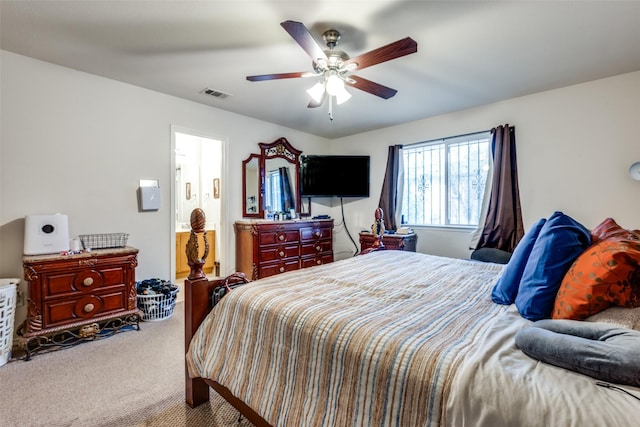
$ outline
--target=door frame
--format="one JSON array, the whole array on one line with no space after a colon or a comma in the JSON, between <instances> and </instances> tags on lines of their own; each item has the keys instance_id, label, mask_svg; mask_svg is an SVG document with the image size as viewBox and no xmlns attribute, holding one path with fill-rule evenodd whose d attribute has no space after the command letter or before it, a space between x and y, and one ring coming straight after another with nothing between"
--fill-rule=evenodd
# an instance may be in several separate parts
<instances>
[{"instance_id":1,"label":"door frame","mask_svg":"<svg viewBox=\"0 0 640 427\"><path fill-rule=\"evenodd\" d=\"M186 134L198 137L216 140L221 142L220 165L221 176L220 185L220 206L221 217L219 221L220 228L216 230L216 241L220 243L216 249L221 266L225 266L229 261L229 257L227 245L223 244L227 239L227 230L226 219L228 216L226 199L227 171L225 166L227 162L227 147L228 143L227 139L221 136L210 133L176 125L171 125L171 138L170 157L171 161L170 204L170 257L171 261L170 274L171 280L174 280L176 276L176 182L176 158L175 151L176 147L175 138L176 133Z\"/></svg>"}]
</instances>

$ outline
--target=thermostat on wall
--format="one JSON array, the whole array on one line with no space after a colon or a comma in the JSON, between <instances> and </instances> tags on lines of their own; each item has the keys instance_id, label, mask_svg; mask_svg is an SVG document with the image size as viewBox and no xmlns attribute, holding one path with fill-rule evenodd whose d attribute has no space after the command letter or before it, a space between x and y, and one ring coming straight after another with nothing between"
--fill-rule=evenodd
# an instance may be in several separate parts
<instances>
[{"instance_id":1,"label":"thermostat on wall","mask_svg":"<svg viewBox=\"0 0 640 427\"><path fill-rule=\"evenodd\" d=\"M161 205L161 201L160 190L158 187L140 187L141 195L141 204L142 210L156 210L160 209Z\"/></svg>"},{"instance_id":2,"label":"thermostat on wall","mask_svg":"<svg viewBox=\"0 0 640 427\"><path fill-rule=\"evenodd\" d=\"M140 180L139 193L139 204L140 210L145 211L155 211L160 209L161 205L161 194L158 181L156 180Z\"/></svg>"},{"instance_id":3,"label":"thermostat on wall","mask_svg":"<svg viewBox=\"0 0 640 427\"><path fill-rule=\"evenodd\" d=\"M24 255L35 255L61 252L69 250L69 245L68 216L60 214L54 214L50 215L29 215L25 217Z\"/></svg>"}]
</instances>

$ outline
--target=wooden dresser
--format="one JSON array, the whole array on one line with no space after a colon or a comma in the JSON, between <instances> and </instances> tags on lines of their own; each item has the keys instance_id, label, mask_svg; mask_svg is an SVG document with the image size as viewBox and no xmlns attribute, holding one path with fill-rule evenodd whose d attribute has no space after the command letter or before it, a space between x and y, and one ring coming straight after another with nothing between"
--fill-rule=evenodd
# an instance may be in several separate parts
<instances>
[{"instance_id":1,"label":"wooden dresser","mask_svg":"<svg viewBox=\"0 0 640 427\"><path fill-rule=\"evenodd\" d=\"M333 262L333 219L325 220L295 220L283 221L261 220L245 220L237 221L234 225L236 236L236 270L244 273L253 280L266 277L285 272Z\"/></svg>"},{"instance_id":2,"label":"wooden dresser","mask_svg":"<svg viewBox=\"0 0 640 427\"><path fill-rule=\"evenodd\" d=\"M382 242L387 250L402 250L416 252L417 234L408 234L404 235L398 234L384 234ZM359 236L360 236L361 251L371 248L376 238L373 233L365 232L361 232Z\"/></svg>"},{"instance_id":3,"label":"wooden dresser","mask_svg":"<svg viewBox=\"0 0 640 427\"><path fill-rule=\"evenodd\" d=\"M27 319L19 329L19 335L24 339L24 348L28 358L31 353L47 347L62 347L72 345L83 339L92 339L99 335L109 335L118 331L124 326L137 326L141 316L136 304L136 290L135 269L137 265L137 249L130 247L123 248L101 249L74 255L40 255L23 257L24 276L28 284L28 308ZM114 324L108 324L110 320L114 320Z\"/></svg>"}]
</instances>

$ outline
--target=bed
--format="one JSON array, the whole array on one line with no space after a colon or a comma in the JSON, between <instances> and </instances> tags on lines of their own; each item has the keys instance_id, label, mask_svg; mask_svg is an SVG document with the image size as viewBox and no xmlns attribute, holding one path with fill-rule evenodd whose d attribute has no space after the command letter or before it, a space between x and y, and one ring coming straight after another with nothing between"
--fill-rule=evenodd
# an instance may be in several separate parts
<instances>
[{"instance_id":1,"label":"bed","mask_svg":"<svg viewBox=\"0 0 640 427\"><path fill-rule=\"evenodd\" d=\"M533 323L521 317L514 306L494 304L489 296L493 286L504 270L504 265L440 257L401 251L379 251L330 264L286 273L235 287L210 311L210 293L245 281L236 275L225 281L197 278L197 265L185 286L186 335L186 401L192 407L207 401L210 385L257 426L619 426L636 425L640 410L640 401L620 390L640 396L640 388L621 385L619 389L599 387L593 378L543 363L526 356L513 342L517 332Z\"/></svg>"}]
</instances>

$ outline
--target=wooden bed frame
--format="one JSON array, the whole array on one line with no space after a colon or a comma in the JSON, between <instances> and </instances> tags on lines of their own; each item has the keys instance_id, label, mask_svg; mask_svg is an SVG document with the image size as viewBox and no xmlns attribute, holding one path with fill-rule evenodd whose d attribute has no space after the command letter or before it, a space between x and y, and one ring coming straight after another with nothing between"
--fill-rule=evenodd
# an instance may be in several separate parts
<instances>
[{"instance_id":1,"label":"wooden bed frame","mask_svg":"<svg viewBox=\"0 0 640 427\"><path fill-rule=\"evenodd\" d=\"M208 241L206 237L204 212L198 208L191 213L191 234L186 247L186 252L190 273L184 283L185 299L185 355L188 350L191 341L198 328L215 304L213 294L221 297L233 287L250 282L244 273L235 273L224 278L208 280L202 269L208 254ZM232 394L226 387L209 379L199 378L190 378L185 362L185 398L188 405L193 408L209 401L209 386L239 411L241 415L258 427L272 427L269 423L244 402ZM382 209L378 208L375 212L376 222L372 231L377 238L373 246L361 254L385 249L382 239L384 232L384 215ZM198 233L203 233L205 238L200 240L205 244L203 257L199 257L198 238Z\"/></svg>"},{"instance_id":2,"label":"wooden bed frame","mask_svg":"<svg viewBox=\"0 0 640 427\"><path fill-rule=\"evenodd\" d=\"M243 273L236 273L222 279L208 280L203 271L203 266L208 253L208 243L205 237L204 242L205 247L203 256L199 258L198 247L198 233L206 234L204 227L205 222L204 212L200 209L195 209L191 215L191 234L186 249L187 256L190 273L184 283L185 299L185 355L188 350L192 337L204 319L214 306L212 296L215 292L224 293L234 286L249 282ZM185 362L185 399L187 404L193 408L209 401L209 387L213 388L222 397L238 410L242 416L258 427L270 427L269 423L242 401L232 394L227 388L212 380L201 378L190 378Z\"/></svg>"}]
</instances>

